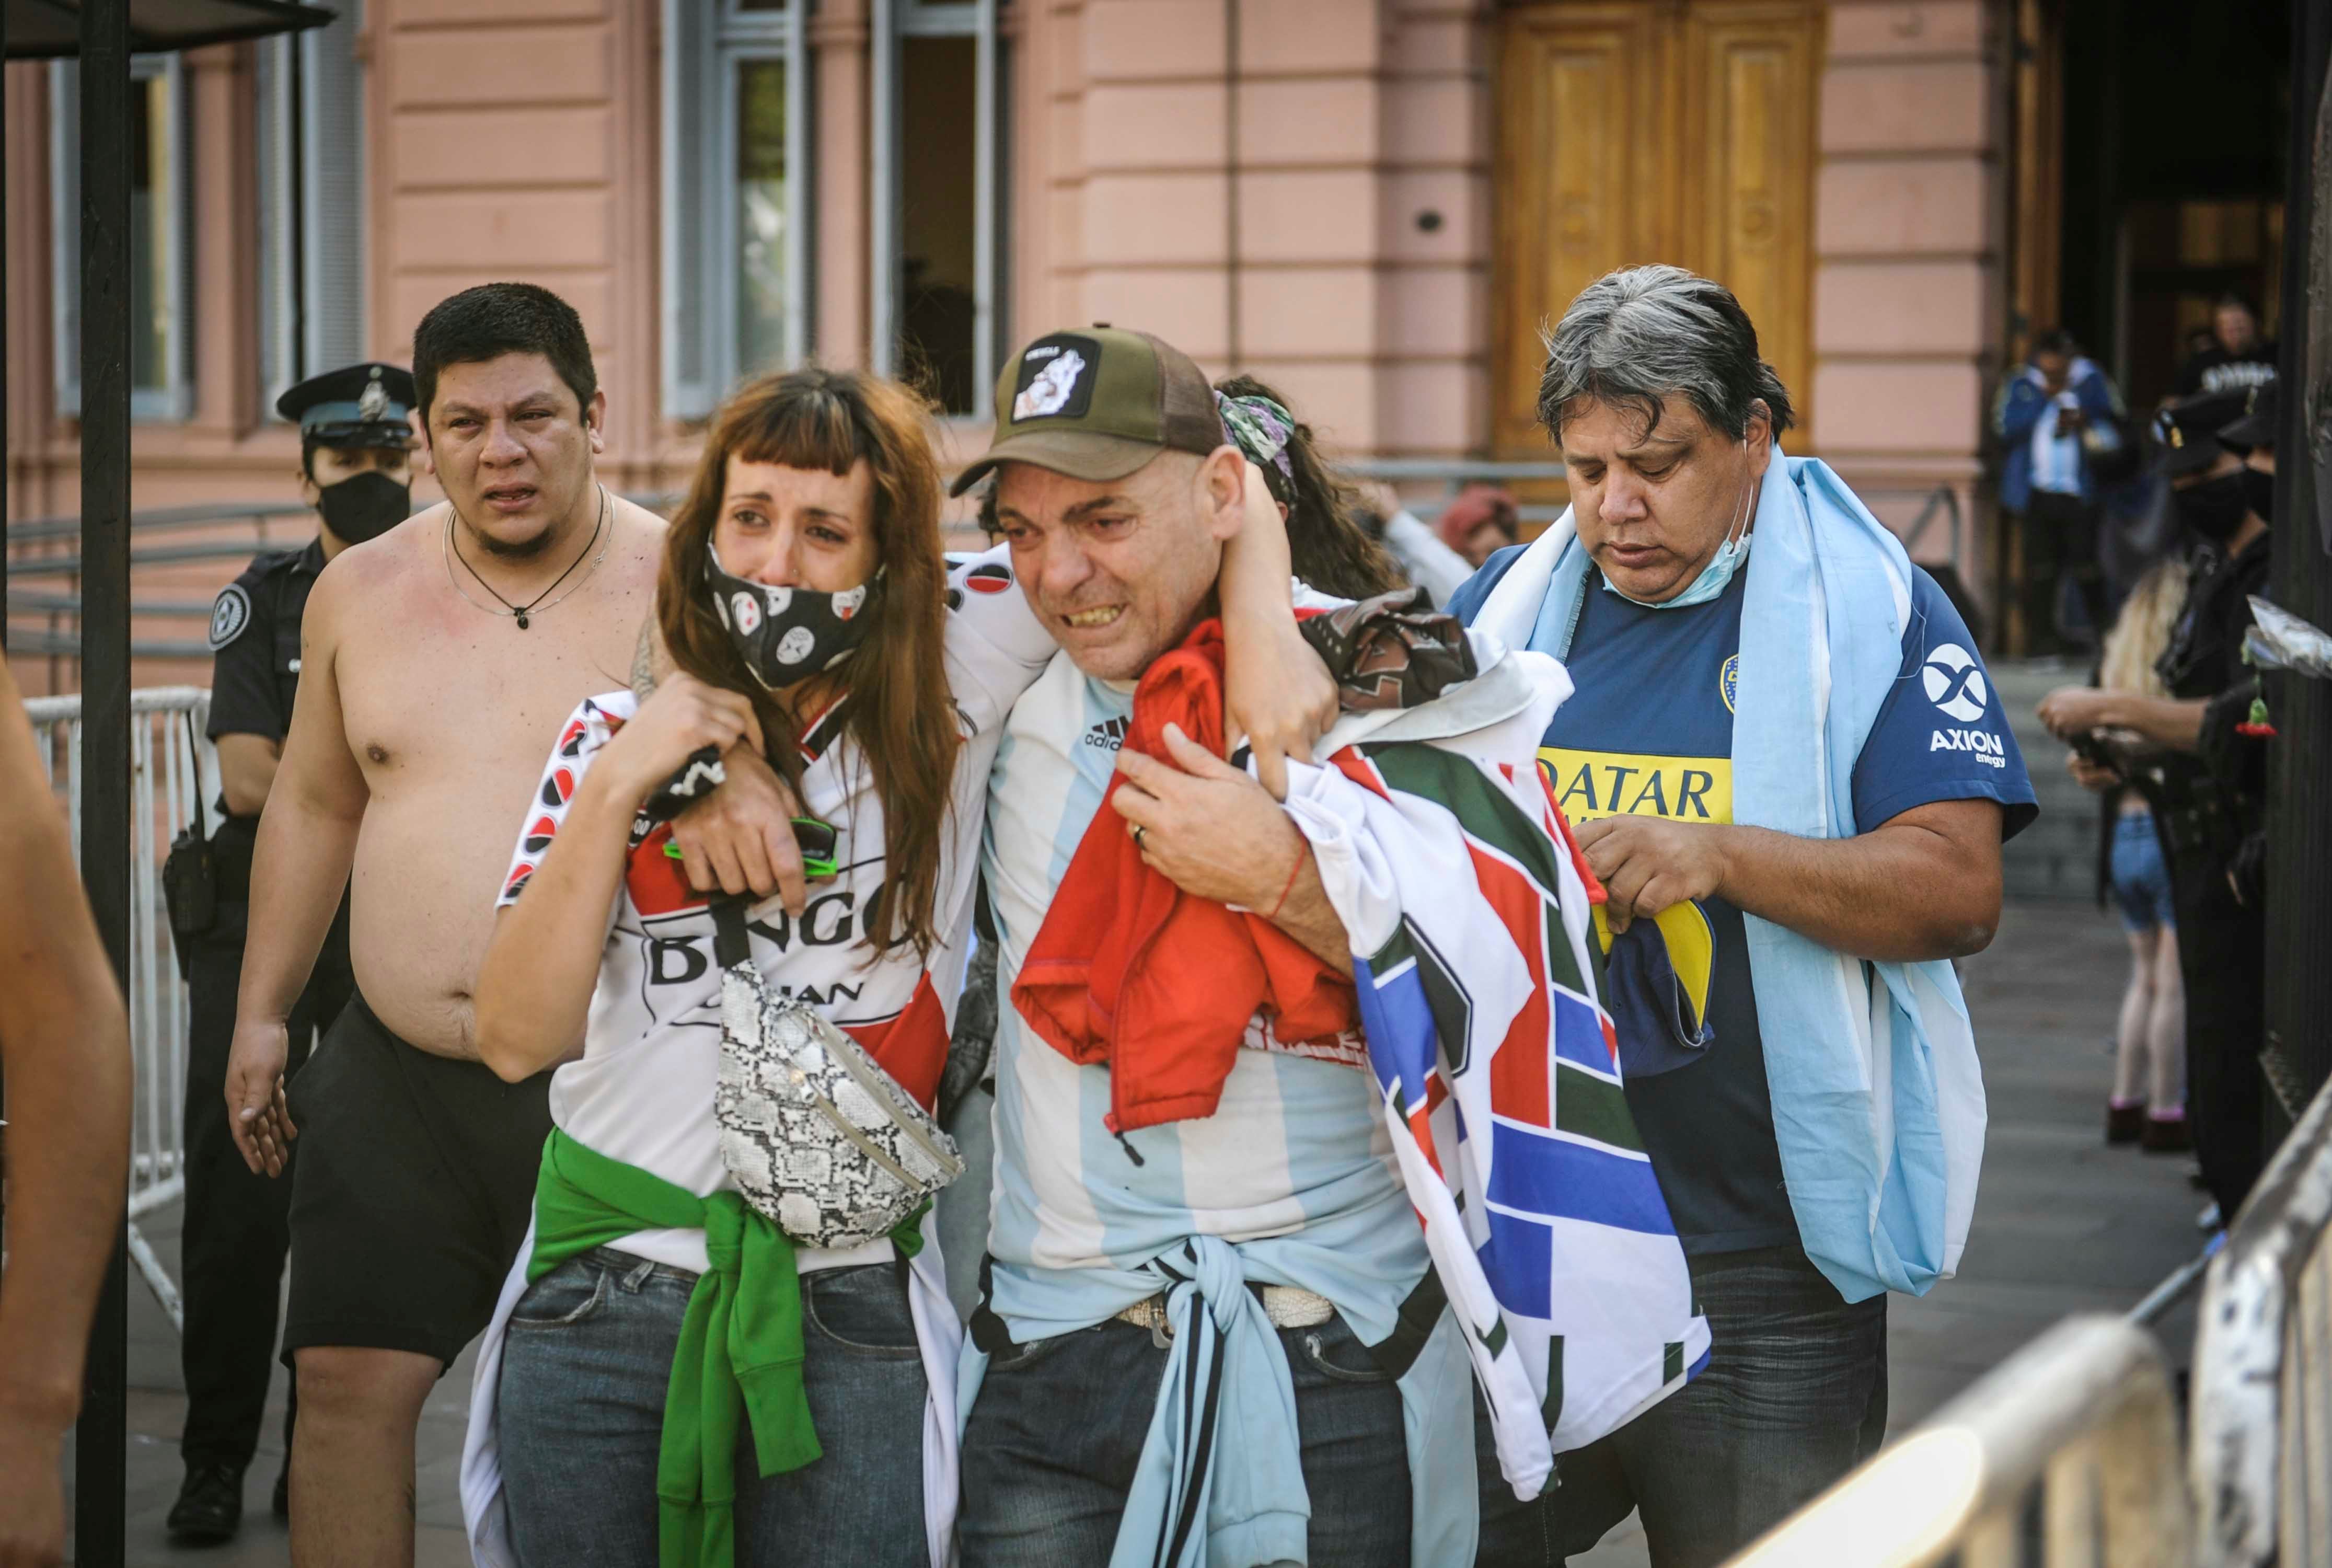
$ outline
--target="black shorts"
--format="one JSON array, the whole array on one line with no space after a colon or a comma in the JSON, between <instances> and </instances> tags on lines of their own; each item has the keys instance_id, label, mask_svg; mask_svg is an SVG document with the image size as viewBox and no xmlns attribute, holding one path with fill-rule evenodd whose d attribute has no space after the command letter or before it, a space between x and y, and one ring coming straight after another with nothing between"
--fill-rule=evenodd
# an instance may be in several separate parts
<instances>
[{"instance_id":1,"label":"black shorts","mask_svg":"<svg viewBox=\"0 0 2332 1568\"><path fill-rule=\"evenodd\" d=\"M486 1325L528 1227L543 1143L550 1129L547 1071L511 1085L480 1063L444 1058L407 1045L386 1029L359 994L354 997L287 1090L297 1137L291 1211L291 1283L282 1359L305 1347L382 1348L425 1353L449 1365Z\"/></svg>"}]
</instances>

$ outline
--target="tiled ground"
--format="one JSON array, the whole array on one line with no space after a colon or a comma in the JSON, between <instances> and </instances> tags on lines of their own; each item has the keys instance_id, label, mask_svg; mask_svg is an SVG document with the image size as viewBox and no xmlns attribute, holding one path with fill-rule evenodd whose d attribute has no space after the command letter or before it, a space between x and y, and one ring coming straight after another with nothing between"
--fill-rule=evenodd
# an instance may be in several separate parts
<instances>
[{"instance_id":1,"label":"tiled ground","mask_svg":"<svg viewBox=\"0 0 2332 1568\"><path fill-rule=\"evenodd\" d=\"M2060 904L2012 906L1993 948L1967 965L1970 996L1983 1050L1993 1121L1975 1228L1961 1276L1922 1301L1896 1300L1891 1309L1893 1429L1903 1430L2068 1311L2126 1308L2193 1252L2199 1243L2184 1163L2104 1148L2098 1133L2107 1069L2103 1043L2117 1005L2126 951L2117 927L2085 906ZM270 1568L289 1562L283 1527L265 1512L280 1450L272 1431L246 1484L251 1514L241 1539L223 1550L173 1552L161 1525L179 1477L175 1442L183 1413L174 1334L141 1284L132 1279L129 1561L145 1568ZM428 1408L421 1438L419 1563L425 1568L455 1568L465 1562L454 1484L469 1384L466 1361L441 1383ZM1646 1560L1633 1520L1582 1562L1595 1568L1631 1568ZM175 1216L161 1214L148 1232L175 1270ZM2163 1329L2182 1361L2192 1330L2192 1308L2174 1315Z\"/></svg>"}]
</instances>

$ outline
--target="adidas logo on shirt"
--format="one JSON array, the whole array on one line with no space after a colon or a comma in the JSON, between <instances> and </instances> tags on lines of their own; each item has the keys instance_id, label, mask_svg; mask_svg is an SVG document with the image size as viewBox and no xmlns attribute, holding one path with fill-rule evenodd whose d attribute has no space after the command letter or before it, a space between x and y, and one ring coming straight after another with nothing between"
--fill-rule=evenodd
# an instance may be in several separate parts
<instances>
[{"instance_id":1,"label":"adidas logo on shirt","mask_svg":"<svg viewBox=\"0 0 2332 1568\"><path fill-rule=\"evenodd\" d=\"M1097 723L1087 730L1082 738L1082 744L1113 753L1121 750L1129 729L1129 720L1124 717L1117 717Z\"/></svg>"}]
</instances>

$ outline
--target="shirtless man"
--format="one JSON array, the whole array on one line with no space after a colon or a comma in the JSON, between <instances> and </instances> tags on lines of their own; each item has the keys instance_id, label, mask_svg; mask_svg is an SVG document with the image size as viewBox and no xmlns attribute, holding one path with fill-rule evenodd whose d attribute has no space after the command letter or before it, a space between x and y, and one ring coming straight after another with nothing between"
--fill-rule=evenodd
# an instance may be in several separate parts
<instances>
[{"instance_id":1,"label":"shirtless man","mask_svg":"<svg viewBox=\"0 0 2332 1568\"><path fill-rule=\"evenodd\" d=\"M416 330L414 368L426 451L448 501L338 558L315 583L302 633L303 681L255 848L249 942L226 1093L235 1138L252 1169L281 1172L288 1138L304 1135L290 1215L294 1245L284 1353L296 1363L301 1408L292 1465L292 1554L301 1564L406 1564L412 1562L415 1424L433 1383L485 1324L525 1229L548 1116L548 1073L508 1085L476 1059L471 1000L513 825L521 819L559 725L582 697L625 682L655 597L664 524L595 482L606 411L580 320L566 302L535 285L494 282L456 294L433 309ZM286 1024L352 870L350 946L358 993L285 1097ZM719 877L732 892L774 885L766 856L728 855ZM791 844L776 813L769 854ZM708 881L701 849L690 870Z\"/></svg>"}]
</instances>

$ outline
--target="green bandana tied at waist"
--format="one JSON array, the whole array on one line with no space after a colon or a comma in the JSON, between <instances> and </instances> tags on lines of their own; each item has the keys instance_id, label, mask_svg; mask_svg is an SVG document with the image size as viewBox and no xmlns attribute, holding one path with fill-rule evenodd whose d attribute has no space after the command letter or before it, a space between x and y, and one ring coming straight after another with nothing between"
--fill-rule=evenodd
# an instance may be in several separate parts
<instances>
[{"instance_id":1,"label":"green bandana tied at waist","mask_svg":"<svg viewBox=\"0 0 2332 1568\"><path fill-rule=\"evenodd\" d=\"M545 1145L535 1200L535 1244L526 1270L530 1285L570 1257L643 1230L702 1229L711 1263L690 1296L669 1381L657 1471L661 1568L732 1568L736 1450L741 1412L750 1420L760 1472L764 1477L807 1466L822 1457L803 1384L805 1348L794 1242L731 1190L700 1198L645 1171L611 1159L554 1129ZM901 1257L913 1257L922 1247L921 1209L890 1233Z\"/></svg>"}]
</instances>

